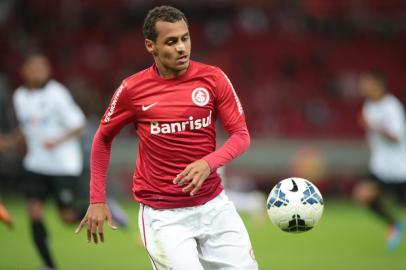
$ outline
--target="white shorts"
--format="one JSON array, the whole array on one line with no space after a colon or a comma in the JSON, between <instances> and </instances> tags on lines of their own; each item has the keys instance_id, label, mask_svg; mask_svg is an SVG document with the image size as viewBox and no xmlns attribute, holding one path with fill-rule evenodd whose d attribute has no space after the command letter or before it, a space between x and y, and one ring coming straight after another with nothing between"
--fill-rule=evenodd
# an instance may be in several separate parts
<instances>
[{"instance_id":1,"label":"white shorts","mask_svg":"<svg viewBox=\"0 0 406 270\"><path fill-rule=\"evenodd\" d=\"M203 205L191 207L161 210L152 208L141 204L138 221L142 240L150 258L154 270L201 270L205 269L228 270L257 270L258 268L247 231L233 204L223 191L215 198Z\"/></svg>"}]
</instances>

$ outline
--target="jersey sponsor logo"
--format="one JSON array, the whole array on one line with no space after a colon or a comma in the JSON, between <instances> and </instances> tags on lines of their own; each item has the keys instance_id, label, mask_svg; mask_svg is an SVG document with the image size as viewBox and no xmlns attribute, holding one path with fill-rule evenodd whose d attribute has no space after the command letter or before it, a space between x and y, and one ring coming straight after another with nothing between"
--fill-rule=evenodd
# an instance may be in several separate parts
<instances>
[{"instance_id":1,"label":"jersey sponsor logo","mask_svg":"<svg viewBox=\"0 0 406 270\"><path fill-rule=\"evenodd\" d=\"M208 116L204 118L194 119L193 116L190 116L188 121L177 122L167 123L151 122L150 127L150 133L153 134L168 134L180 132L187 130L198 130L204 127L208 127L212 122L212 112L210 109L210 112Z\"/></svg>"},{"instance_id":2,"label":"jersey sponsor logo","mask_svg":"<svg viewBox=\"0 0 406 270\"><path fill-rule=\"evenodd\" d=\"M146 111L155 105L159 103L159 101L158 101L156 102L155 102L151 104L146 106L144 105L142 105L142 111Z\"/></svg>"},{"instance_id":3,"label":"jersey sponsor logo","mask_svg":"<svg viewBox=\"0 0 406 270\"><path fill-rule=\"evenodd\" d=\"M237 105L238 111L241 114L243 114L243 109L240 101L232 84L227 75L223 72L222 72L233 92L234 98Z\"/></svg>"},{"instance_id":4,"label":"jersey sponsor logo","mask_svg":"<svg viewBox=\"0 0 406 270\"><path fill-rule=\"evenodd\" d=\"M210 96L208 90L204 88L200 87L195 89L194 89L192 93L192 99L195 104L199 106L204 106L209 102L210 98Z\"/></svg>"},{"instance_id":5,"label":"jersey sponsor logo","mask_svg":"<svg viewBox=\"0 0 406 270\"><path fill-rule=\"evenodd\" d=\"M124 87L123 83L118 89L115 94L113 98L113 100L108 111L105 116L104 121L106 123L108 123L115 110L116 105L118 101L119 97L121 94L124 88Z\"/></svg>"}]
</instances>

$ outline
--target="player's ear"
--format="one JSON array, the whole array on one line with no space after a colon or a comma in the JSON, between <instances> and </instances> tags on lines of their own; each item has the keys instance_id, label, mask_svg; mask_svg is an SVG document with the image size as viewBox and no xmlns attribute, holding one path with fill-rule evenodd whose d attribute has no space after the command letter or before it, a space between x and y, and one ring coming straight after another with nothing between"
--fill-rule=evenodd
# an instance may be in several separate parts
<instances>
[{"instance_id":1,"label":"player's ear","mask_svg":"<svg viewBox=\"0 0 406 270\"><path fill-rule=\"evenodd\" d=\"M145 46L147 51L153 55L156 56L156 54L155 45L153 41L149 39L145 39Z\"/></svg>"}]
</instances>

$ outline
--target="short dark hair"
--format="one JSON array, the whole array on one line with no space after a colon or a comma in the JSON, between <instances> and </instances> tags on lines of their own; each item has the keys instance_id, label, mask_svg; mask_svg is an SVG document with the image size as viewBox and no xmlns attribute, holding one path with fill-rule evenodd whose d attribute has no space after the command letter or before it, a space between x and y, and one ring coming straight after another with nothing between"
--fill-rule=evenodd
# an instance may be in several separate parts
<instances>
[{"instance_id":1,"label":"short dark hair","mask_svg":"<svg viewBox=\"0 0 406 270\"><path fill-rule=\"evenodd\" d=\"M23 57L23 61L26 62L31 59L34 58L38 57L46 59L48 59L47 55L41 51L32 50L32 51L27 52Z\"/></svg>"},{"instance_id":2,"label":"short dark hair","mask_svg":"<svg viewBox=\"0 0 406 270\"><path fill-rule=\"evenodd\" d=\"M378 70L374 69L376 70L371 70L367 72L367 76L368 75L372 78L378 83L382 86L384 87L386 83L386 81L385 74L380 70Z\"/></svg>"},{"instance_id":3,"label":"short dark hair","mask_svg":"<svg viewBox=\"0 0 406 270\"><path fill-rule=\"evenodd\" d=\"M49 59L47 55L44 53L40 51L28 51L23 57L22 66L24 66L28 64L32 59L39 58L45 61L46 64L50 67L51 67L51 64Z\"/></svg>"},{"instance_id":4,"label":"short dark hair","mask_svg":"<svg viewBox=\"0 0 406 270\"><path fill-rule=\"evenodd\" d=\"M162 5L164 6L158 6L150 10L147 15L144 21L143 26L143 33L145 38L151 40L155 42L157 38L158 34L156 30L156 22L161 21L173 23L183 20L188 24L187 20L183 12L171 6Z\"/></svg>"}]
</instances>

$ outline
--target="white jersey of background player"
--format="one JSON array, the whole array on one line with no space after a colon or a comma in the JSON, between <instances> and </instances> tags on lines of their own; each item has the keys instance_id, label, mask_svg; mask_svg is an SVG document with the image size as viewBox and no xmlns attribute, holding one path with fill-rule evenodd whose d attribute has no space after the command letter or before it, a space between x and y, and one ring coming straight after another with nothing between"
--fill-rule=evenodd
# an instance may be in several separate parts
<instances>
[{"instance_id":1,"label":"white jersey of background player","mask_svg":"<svg viewBox=\"0 0 406 270\"><path fill-rule=\"evenodd\" d=\"M379 100L367 100L364 104L362 112L365 120L368 124L369 128L367 132L368 143L371 151L370 166L370 171L384 181L401 182L406 181L406 134L405 111L400 101L393 95L386 92ZM387 137L380 134L384 129L393 139Z\"/></svg>"},{"instance_id":2,"label":"white jersey of background player","mask_svg":"<svg viewBox=\"0 0 406 270\"><path fill-rule=\"evenodd\" d=\"M405 230L405 225L388 209L383 200L385 194L390 194L395 195L399 203L406 204L406 134L405 111L400 101L393 95L386 91L384 79L379 73L368 73L361 76L360 85L361 94L365 97L365 102L363 106L360 122L366 133L367 137L367 141L370 149L369 176L355 186L354 193L356 199L366 205L383 221L388 225L386 236L387 246L388 250L394 250L400 245L403 234Z\"/></svg>"},{"instance_id":3,"label":"white jersey of background player","mask_svg":"<svg viewBox=\"0 0 406 270\"><path fill-rule=\"evenodd\" d=\"M64 136L65 132L70 129L74 129L83 127L86 121L82 112L75 102L66 87L54 80L49 80L41 90L36 91L30 90L23 86L19 87L14 94L14 107L22 130L25 135L27 145L29 150L24 159L24 166L27 170L48 175L73 175L78 176L82 173L83 160L79 137L67 140L56 147L51 152L44 142L56 140Z\"/></svg>"}]
</instances>

